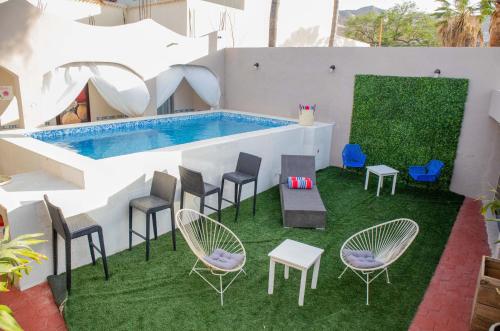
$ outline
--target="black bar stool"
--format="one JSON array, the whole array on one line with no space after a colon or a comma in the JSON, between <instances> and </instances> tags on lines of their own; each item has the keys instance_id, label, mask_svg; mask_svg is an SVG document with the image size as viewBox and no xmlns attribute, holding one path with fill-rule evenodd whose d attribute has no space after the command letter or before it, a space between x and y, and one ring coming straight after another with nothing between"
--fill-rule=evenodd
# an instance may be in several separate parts
<instances>
[{"instance_id":1,"label":"black bar stool","mask_svg":"<svg viewBox=\"0 0 500 331\"><path fill-rule=\"evenodd\" d=\"M66 286L69 295L71 288L71 240L87 235L93 265L96 264L94 249L98 251L102 257L105 275L105 279L108 280L109 276L106 256L103 236L102 227L96 223L93 219L86 214L79 214L66 219L63 214L60 208L52 204L49 200L47 195L44 195L44 199L47 206L52 223L53 235L53 251L54 275L57 275L58 253L57 255L58 234L65 240L66 274ZM92 235L95 231L99 235L100 249L93 244Z\"/></svg>"},{"instance_id":2,"label":"black bar stool","mask_svg":"<svg viewBox=\"0 0 500 331\"><path fill-rule=\"evenodd\" d=\"M224 198L221 199L236 206L235 222L237 221L240 206L242 186L248 183L254 182L253 209L253 214L255 217L256 207L256 199L258 175L262 158L251 154L240 152L235 172L225 173L222 178L221 191L221 195L223 198L224 182L226 180L234 183L234 202Z\"/></svg>"},{"instance_id":3,"label":"black bar stool","mask_svg":"<svg viewBox=\"0 0 500 331\"><path fill-rule=\"evenodd\" d=\"M179 170L181 183L181 189L180 208L183 209L184 201L184 193L188 193L200 198L200 208L199 210L202 215L204 212L204 207L206 207L217 212L218 214L218 221L221 222L221 191L219 187L204 182L202 174L199 172L195 171L179 166ZM218 194L218 207L214 208L210 206L205 204L205 197L214 194Z\"/></svg>"},{"instance_id":4,"label":"black bar stool","mask_svg":"<svg viewBox=\"0 0 500 331\"><path fill-rule=\"evenodd\" d=\"M150 216L152 216L154 236L156 241L157 237L157 224L156 213L166 209L170 209L171 225L171 233L173 246L173 250L176 251L175 225L174 204L177 179L175 177L163 172L155 171L153 177L150 195L133 199L129 203L129 250L132 250L132 234L134 234L146 241L146 261L149 261L150 249ZM132 213L134 208L139 210L146 214L146 234L145 236L133 230L132 225Z\"/></svg>"}]
</instances>

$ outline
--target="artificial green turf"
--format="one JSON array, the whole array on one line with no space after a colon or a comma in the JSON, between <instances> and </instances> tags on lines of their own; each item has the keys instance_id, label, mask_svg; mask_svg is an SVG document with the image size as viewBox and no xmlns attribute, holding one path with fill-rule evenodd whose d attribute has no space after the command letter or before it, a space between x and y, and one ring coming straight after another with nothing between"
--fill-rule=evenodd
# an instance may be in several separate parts
<instances>
[{"instance_id":1,"label":"artificial green turf","mask_svg":"<svg viewBox=\"0 0 500 331\"><path fill-rule=\"evenodd\" d=\"M104 281L101 262L95 267L88 265L74 271L72 293L65 309L65 318L70 330L157 330L286 329L371 330L406 330L411 322L438 262L463 198L452 193L409 188L399 184L395 196L390 196L390 185L385 186L379 198L375 197L375 179L367 192L363 188L363 175L341 171L334 167L318 172L318 186L328 212L327 230L287 229L282 227L278 187L259 194L255 219L251 213L251 198L243 202L238 223L234 223L234 208L224 209L222 219L241 239L247 251L246 276L236 279L224 296L224 307L220 306L219 295L196 275L188 276L195 259L178 231L177 252L173 252L169 233L152 242L151 259L146 263L144 243L132 249L109 257L110 281ZM370 307L365 305L365 284L350 271L341 279L336 278L344 268L338 256L341 245L351 235L369 226L400 217L412 218L420 225L420 233L408 251L390 268L391 284L387 284L382 276L372 282ZM269 260L266 254L285 239L289 238L320 247L326 250L322 257L317 290L310 289L312 270L308 273L304 307L297 305L300 272L290 268L289 280L283 279L283 266L277 264L274 295L267 294Z\"/></svg>"}]
</instances>

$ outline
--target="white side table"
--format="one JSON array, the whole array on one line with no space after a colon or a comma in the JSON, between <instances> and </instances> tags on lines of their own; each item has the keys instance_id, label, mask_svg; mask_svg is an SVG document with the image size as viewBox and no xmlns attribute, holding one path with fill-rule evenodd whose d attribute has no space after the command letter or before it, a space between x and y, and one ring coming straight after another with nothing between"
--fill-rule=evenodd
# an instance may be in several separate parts
<instances>
[{"instance_id":1,"label":"white side table","mask_svg":"<svg viewBox=\"0 0 500 331\"><path fill-rule=\"evenodd\" d=\"M368 188L369 177L370 173L378 175L377 198L379 196L380 190L383 186L383 178L387 176L393 176L392 191L392 195L395 195L395 190L397 178L399 171L385 165L378 165L374 166L367 166L366 169L367 169L365 183L365 190L369 189Z\"/></svg>"},{"instance_id":2,"label":"white side table","mask_svg":"<svg viewBox=\"0 0 500 331\"><path fill-rule=\"evenodd\" d=\"M288 239L287 239L268 254L270 258L269 278L268 289L268 294L273 294L274 285L275 263L280 263L284 265L284 278L288 280L289 272L289 267L297 269L301 271L301 277L298 306L303 306L304 300L305 287L308 269L314 264L313 276L311 286L312 289L316 289L319 271L321 254L325 251L319 248Z\"/></svg>"}]
</instances>

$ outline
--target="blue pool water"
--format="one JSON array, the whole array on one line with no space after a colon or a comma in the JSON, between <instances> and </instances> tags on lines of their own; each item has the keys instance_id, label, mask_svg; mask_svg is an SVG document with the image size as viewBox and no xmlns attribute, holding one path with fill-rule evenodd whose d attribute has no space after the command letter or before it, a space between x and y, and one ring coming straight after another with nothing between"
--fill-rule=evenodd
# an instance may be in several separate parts
<instances>
[{"instance_id":1,"label":"blue pool water","mask_svg":"<svg viewBox=\"0 0 500 331\"><path fill-rule=\"evenodd\" d=\"M225 112L200 114L116 123L43 131L28 134L30 137L62 147L93 159L100 159L150 150L213 138L289 125L294 122Z\"/></svg>"}]
</instances>

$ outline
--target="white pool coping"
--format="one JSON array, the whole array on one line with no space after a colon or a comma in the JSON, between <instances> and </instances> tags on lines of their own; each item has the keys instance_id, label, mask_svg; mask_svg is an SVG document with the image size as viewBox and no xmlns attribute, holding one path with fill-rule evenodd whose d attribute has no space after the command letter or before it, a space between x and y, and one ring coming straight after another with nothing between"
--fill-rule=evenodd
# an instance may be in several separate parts
<instances>
[{"instance_id":1,"label":"white pool coping","mask_svg":"<svg viewBox=\"0 0 500 331\"><path fill-rule=\"evenodd\" d=\"M275 116L263 115L253 113L234 110L222 109L216 110L209 110L196 113L184 113L142 117L138 118L132 118L118 119L87 123L53 126L29 130L25 129L19 129L0 133L0 139L15 145L51 161L50 163L57 163L54 166L48 165L45 170L54 174L58 175L80 187L84 188L88 181L84 176L89 174L92 169L96 170L96 167L117 162L125 162L132 157L140 157L152 152L173 152L197 148L214 144L232 141L236 141L242 138L262 136L274 132L282 132L296 129L300 127L296 119ZM218 113L220 112L238 114L249 116L289 121L296 123L284 126L228 135L228 136L210 138L192 142L142 151L134 153L121 155L99 159L93 159L56 145L33 138L27 135L33 133L47 131L90 126L121 123L140 121L165 118L180 117L190 115ZM315 122L314 127L331 124Z\"/></svg>"}]
</instances>

